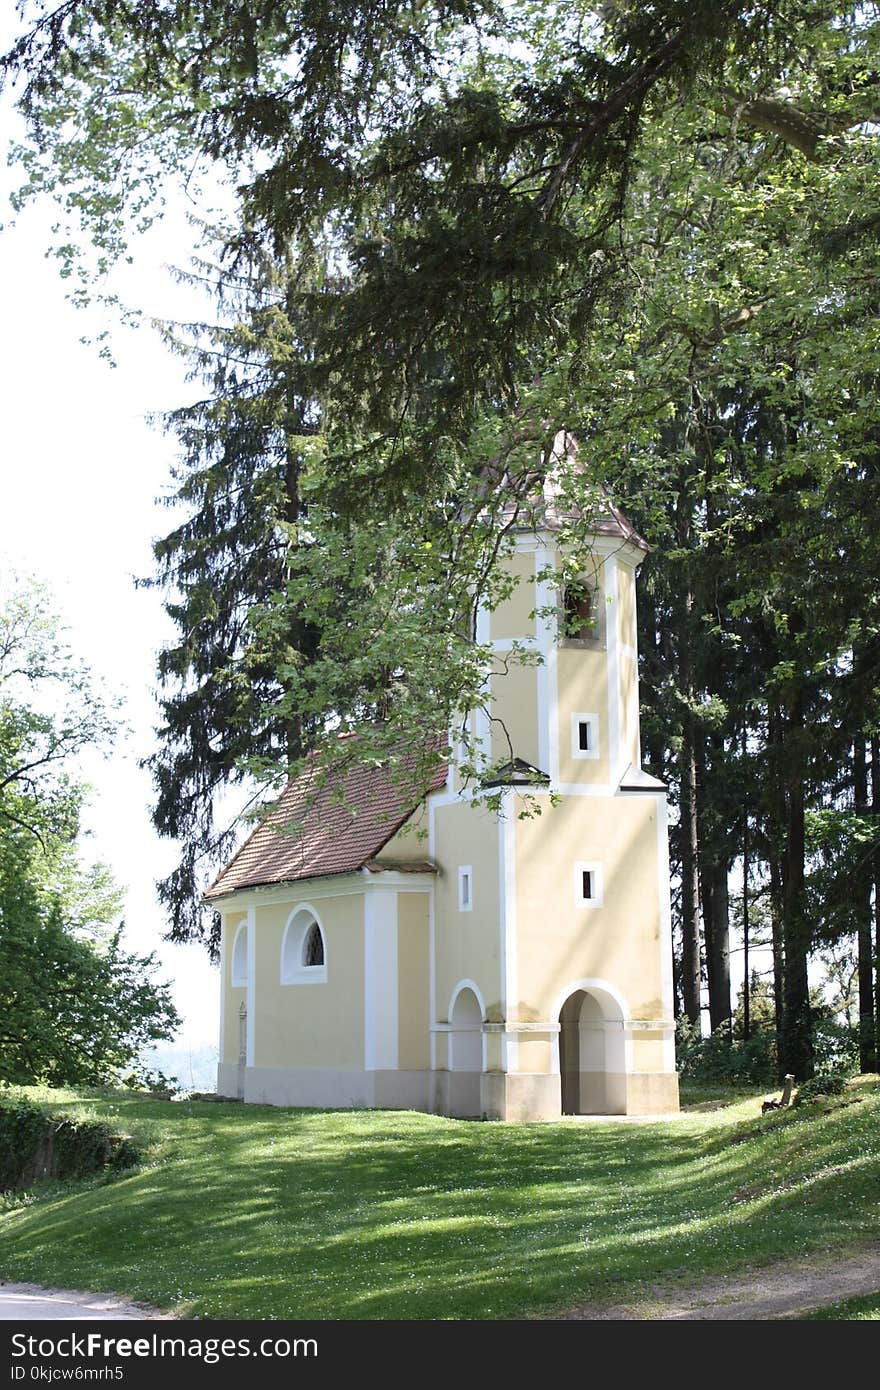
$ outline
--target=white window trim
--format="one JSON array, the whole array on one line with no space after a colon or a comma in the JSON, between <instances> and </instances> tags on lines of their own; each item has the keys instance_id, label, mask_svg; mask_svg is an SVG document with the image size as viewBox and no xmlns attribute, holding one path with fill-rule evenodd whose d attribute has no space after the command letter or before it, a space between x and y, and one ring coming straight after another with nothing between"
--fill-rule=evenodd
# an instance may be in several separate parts
<instances>
[{"instance_id":1,"label":"white window trim","mask_svg":"<svg viewBox=\"0 0 880 1390\"><path fill-rule=\"evenodd\" d=\"M247 920L240 922L233 936L232 947L230 954L230 983L232 988L242 988L247 986ZM241 956L244 961L244 968L243 972L237 968L241 962ZM243 938L241 946L239 944L241 938Z\"/></svg>"},{"instance_id":2,"label":"white window trim","mask_svg":"<svg viewBox=\"0 0 880 1390\"><path fill-rule=\"evenodd\" d=\"M580 909L592 910L603 907L604 901L604 893L602 865L599 861L576 861L574 868L574 886L575 906ZM592 877L593 896L587 900L583 896L583 887L582 876L585 871L591 873Z\"/></svg>"},{"instance_id":3,"label":"white window trim","mask_svg":"<svg viewBox=\"0 0 880 1390\"><path fill-rule=\"evenodd\" d=\"M458 867L458 907L460 912L471 912L473 905L473 873L472 866L466 865ZM468 886L467 902L465 902L464 886L466 881Z\"/></svg>"},{"instance_id":4,"label":"white window trim","mask_svg":"<svg viewBox=\"0 0 880 1390\"><path fill-rule=\"evenodd\" d=\"M598 760L600 756L599 737L599 715L595 713L578 712L571 715L571 754L574 759ZM586 751L579 747L579 727L581 723L586 723L588 727L588 739L590 746Z\"/></svg>"},{"instance_id":5,"label":"white window trim","mask_svg":"<svg viewBox=\"0 0 880 1390\"><path fill-rule=\"evenodd\" d=\"M326 934L322 921L312 905L303 903L294 908L287 921L282 937L280 957L280 982L282 986L306 984L319 984L327 982L327 943ZM302 964L302 954L306 938L313 923L317 925L321 935L324 953L324 964L308 966ZM296 964L286 967L286 959L290 952Z\"/></svg>"}]
</instances>

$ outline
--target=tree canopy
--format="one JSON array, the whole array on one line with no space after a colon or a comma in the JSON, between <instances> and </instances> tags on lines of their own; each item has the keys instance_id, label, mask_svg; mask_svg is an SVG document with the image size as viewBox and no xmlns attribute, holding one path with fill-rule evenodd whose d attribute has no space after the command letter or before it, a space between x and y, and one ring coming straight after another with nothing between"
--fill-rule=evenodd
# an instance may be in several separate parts
<instances>
[{"instance_id":1,"label":"tree canopy","mask_svg":"<svg viewBox=\"0 0 880 1390\"><path fill-rule=\"evenodd\" d=\"M139 1057L143 1045L172 1035L179 1023L167 986L154 982L155 957L131 953L122 945L121 893L105 865L83 866L78 850L79 815L86 789L75 777L75 756L80 749L108 742L115 725L113 709L100 699L86 670L70 655L44 589L19 580L0 610L0 1081L98 1084L142 1069Z\"/></svg>"},{"instance_id":2,"label":"tree canopy","mask_svg":"<svg viewBox=\"0 0 880 1390\"><path fill-rule=\"evenodd\" d=\"M641 642L647 760L674 788L680 1007L695 1022L706 978L714 1027L729 1020L730 868L741 863L771 926L780 1062L804 1075L812 1065L807 959L816 941L854 932L859 941L862 1029L876 1041L878 897L872 831L856 868L841 848L880 807L877 743L879 555L871 519L877 484L877 204L878 7L822 0L559 3L314 3L310 0L73 0L52 9L24 0L22 34L4 61L28 125L22 197L55 193L72 224L56 249L84 295L92 284L83 235L104 269L160 209L169 180L229 179L235 210L213 219L201 272L217 290L217 321L171 332L207 388L203 399L169 420L181 443L177 498L189 513L155 552L181 640L161 658L165 723L154 763L157 827L184 840L184 861L163 889L176 935L198 934L202 868L225 844L212 813L217 790L246 774L284 776L332 723L371 729L361 752L380 757L413 728L437 730L480 701L489 653L476 644L474 611L504 592L498 560L507 532L541 488L560 428L578 436L581 462L562 482L585 519L565 540L583 548L601 484L658 547L644 569ZM841 892L855 903L851 913L831 911Z\"/></svg>"}]
</instances>

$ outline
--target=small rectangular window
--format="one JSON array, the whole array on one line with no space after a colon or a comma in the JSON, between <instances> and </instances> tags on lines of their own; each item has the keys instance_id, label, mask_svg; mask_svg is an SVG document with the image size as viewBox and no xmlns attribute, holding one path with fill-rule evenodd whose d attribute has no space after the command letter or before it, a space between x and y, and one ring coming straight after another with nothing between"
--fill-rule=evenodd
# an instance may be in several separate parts
<instances>
[{"instance_id":1,"label":"small rectangular window","mask_svg":"<svg viewBox=\"0 0 880 1390\"><path fill-rule=\"evenodd\" d=\"M458 872L458 885L459 911L468 912L472 910L472 866L461 866Z\"/></svg>"},{"instance_id":2,"label":"small rectangular window","mask_svg":"<svg viewBox=\"0 0 880 1390\"><path fill-rule=\"evenodd\" d=\"M576 759L596 760L600 757L599 736L599 714L580 711L571 714L571 754Z\"/></svg>"},{"instance_id":3,"label":"small rectangular window","mask_svg":"<svg viewBox=\"0 0 880 1390\"><path fill-rule=\"evenodd\" d=\"M581 908L598 909L604 906L602 865L597 861L580 861L575 864L574 887L575 906Z\"/></svg>"}]
</instances>

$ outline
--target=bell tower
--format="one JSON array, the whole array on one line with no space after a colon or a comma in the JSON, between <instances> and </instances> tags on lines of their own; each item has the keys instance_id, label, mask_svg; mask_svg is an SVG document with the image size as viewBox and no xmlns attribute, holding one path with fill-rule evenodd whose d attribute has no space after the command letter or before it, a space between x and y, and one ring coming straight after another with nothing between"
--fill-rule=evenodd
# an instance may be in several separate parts
<instances>
[{"instance_id":1,"label":"bell tower","mask_svg":"<svg viewBox=\"0 0 880 1390\"><path fill-rule=\"evenodd\" d=\"M640 768L636 576L649 548L622 513L602 498L588 523L571 515L556 473L549 474L540 507L514 529L507 563L513 583L503 603L479 613L477 642L492 652L484 703L470 717L478 764L501 805L490 812L454 769L432 813L432 845L441 872L436 885L433 957L435 1109L512 1120L550 1119L563 1113L658 1114L678 1110L678 1083L675 1069L671 921L665 786ZM462 1064L481 1013L482 1065ZM562 465L574 463L575 447L564 437Z\"/></svg>"},{"instance_id":2,"label":"bell tower","mask_svg":"<svg viewBox=\"0 0 880 1390\"><path fill-rule=\"evenodd\" d=\"M590 540L574 564L558 542L560 524L551 501L545 508L541 526L524 525L515 531L512 550L506 562L516 583L509 597L493 611L480 611L476 641L491 647L492 661L485 706L475 714L474 735L485 760L494 768L518 759L545 773L552 788L562 791L566 786L615 787L640 770L637 631L636 626L636 570L650 549L622 514L610 505L592 521Z\"/></svg>"}]
</instances>

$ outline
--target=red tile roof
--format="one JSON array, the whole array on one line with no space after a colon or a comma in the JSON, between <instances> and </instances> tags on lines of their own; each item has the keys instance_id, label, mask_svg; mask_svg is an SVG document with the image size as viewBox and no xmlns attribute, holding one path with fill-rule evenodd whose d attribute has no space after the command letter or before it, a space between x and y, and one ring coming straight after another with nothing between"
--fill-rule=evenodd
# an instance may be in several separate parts
<instances>
[{"instance_id":1,"label":"red tile roof","mask_svg":"<svg viewBox=\"0 0 880 1390\"><path fill-rule=\"evenodd\" d=\"M317 762L289 783L271 810L205 892L207 901L240 889L352 872L367 866L418 807L420 800L410 789L398 785L389 768L355 764L320 783ZM440 790L445 785L447 768L440 764L424 793Z\"/></svg>"},{"instance_id":2,"label":"red tile roof","mask_svg":"<svg viewBox=\"0 0 880 1390\"><path fill-rule=\"evenodd\" d=\"M560 504L559 470L564 464L574 473L585 473L586 465L579 460L580 446L575 436L569 430L560 430L556 435L551 455L552 465L544 478L540 493L517 502L518 519L516 529L525 530L541 529L560 530L566 523L583 521L586 517L581 510ZM590 530L595 534L615 537L648 553L651 548L620 509L612 503L604 486L598 484L592 508L587 514Z\"/></svg>"}]
</instances>

